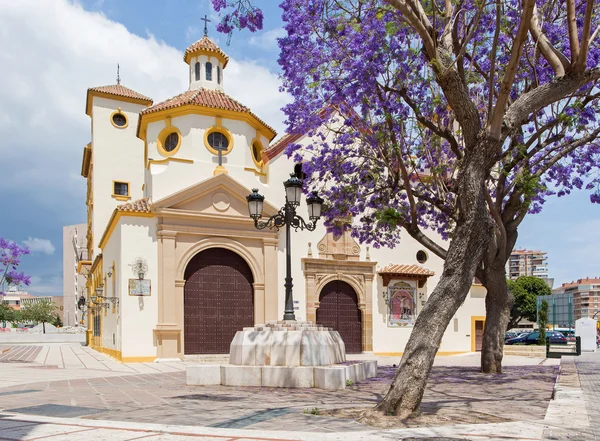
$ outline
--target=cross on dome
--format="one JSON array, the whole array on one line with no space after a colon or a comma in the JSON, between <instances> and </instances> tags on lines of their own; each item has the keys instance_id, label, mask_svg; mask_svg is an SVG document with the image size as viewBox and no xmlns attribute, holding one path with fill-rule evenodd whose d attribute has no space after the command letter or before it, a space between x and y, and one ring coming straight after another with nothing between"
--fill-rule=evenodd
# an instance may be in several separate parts
<instances>
[{"instance_id":1,"label":"cross on dome","mask_svg":"<svg viewBox=\"0 0 600 441\"><path fill-rule=\"evenodd\" d=\"M207 23L212 21L207 18L207 15L205 15L205 17L200 19L200 20L205 22L204 27L204 36L207 36L208 34L208 32Z\"/></svg>"}]
</instances>

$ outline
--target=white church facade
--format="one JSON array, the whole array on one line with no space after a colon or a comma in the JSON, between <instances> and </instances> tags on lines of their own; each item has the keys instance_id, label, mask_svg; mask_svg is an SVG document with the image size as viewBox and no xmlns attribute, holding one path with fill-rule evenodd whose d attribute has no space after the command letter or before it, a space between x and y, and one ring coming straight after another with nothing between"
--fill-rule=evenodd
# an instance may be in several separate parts
<instances>
[{"instance_id":1,"label":"white church facade","mask_svg":"<svg viewBox=\"0 0 600 441\"><path fill-rule=\"evenodd\" d=\"M290 142L308 142L305 136L284 136L275 142L276 132L249 109L223 92L228 56L206 36L185 50L184 61L189 65L189 90L155 105L152 99L119 84L88 89L86 111L91 119L91 142L84 149L81 174L87 179L87 237L90 261L81 262L80 270L89 274L87 285L88 345L125 362L178 359L199 354L222 354L227 352L236 330L283 318L286 265L285 230L256 229L248 211L246 198L254 188L265 196L263 216L275 215L285 203L284 181L299 167L282 152ZM339 331L349 353L401 354L412 330L411 326L442 272L442 260L431 254L406 234L396 249L370 249L361 245L347 234L339 236L327 232L320 222L315 231L292 231L291 259L296 319L325 324ZM474 284L467 299L448 326L438 353L450 354L475 351L481 339L485 315L485 289ZM297 213L307 219L304 197Z\"/></svg>"}]
</instances>

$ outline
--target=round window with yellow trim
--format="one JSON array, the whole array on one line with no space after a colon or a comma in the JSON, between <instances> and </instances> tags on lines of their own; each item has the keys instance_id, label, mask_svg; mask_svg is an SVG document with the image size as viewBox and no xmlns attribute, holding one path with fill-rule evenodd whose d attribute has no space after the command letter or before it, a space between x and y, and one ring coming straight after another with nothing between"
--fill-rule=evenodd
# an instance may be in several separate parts
<instances>
[{"instance_id":1,"label":"round window with yellow trim","mask_svg":"<svg viewBox=\"0 0 600 441\"><path fill-rule=\"evenodd\" d=\"M217 151L221 150L222 151L227 151L229 146L229 141L226 135L221 132L216 131L208 134L208 142L211 148Z\"/></svg>"},{"instance_id":2,"label":"round window with yellow trim","mask_svg":"<svg viewBox=\"0 0 600 441\"><path fill-rule=\"evenodd\" d=\"M182 137L179 131L174 127L169 125L169 126L163 129L159 135L157 141L157 146L160 153L165 156L172 156L176 154L180 147L182 141Z\"/></svg>"},{"instance_id":3,"label":"round window with yellow trim","mask_svg":"<svg viewBox=\"0 0 600 441\"><path fill-rule=\"evenodd\" d=\"M164 146L164 150L168 152L172 152L176 149L179 144L179 134L175 132L171 132L165 139Z\"/></svg>"},{"instance_id":4,"label":"round window with yellow trim","mask_svg":"<svg viewBox=\"0 0 600 441\"><path fill-rule=\"evenodd\" d=\"M112 113L110 119L113 126L120 129L125 128L128 126L128 119L126 115L122 113L120 109Z\"/></svg>"},{"instance_id":5,"label":"round window with yellow trim","mask_svg":"<svg viewBox=\"0 0 600 441\"><path fill-rule=\"evenodd\" d=\"M254 141L251 148L252 156L253 160L258 167L261 167L263 164L263 159L262 157L264 148L263 147L259 142L255 141Z\"/></svg>"},{"instance_id":6,"label":"round window with yellow trim","mask_svg":"<svg viewBox=\"0 0 600 441\"><path fill-rule=\"evenodd\" d=\"M226 155L233 149L233 139L231 133L226 129L220 126L215 126L208 129L205 133L204 138L205 146L213 155L218 155L220 151L222 155Z\"/></svg>"}]
</instances>

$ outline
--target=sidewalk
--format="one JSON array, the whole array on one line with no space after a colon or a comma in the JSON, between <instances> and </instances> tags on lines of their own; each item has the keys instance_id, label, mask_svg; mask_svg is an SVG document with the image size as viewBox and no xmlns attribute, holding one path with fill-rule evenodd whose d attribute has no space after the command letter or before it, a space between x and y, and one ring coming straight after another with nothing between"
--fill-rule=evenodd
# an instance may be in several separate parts
<instances>
[{"instance_id":1,"label":"sidewalk","mask_svg":"<svg viewBox=\"0 0 600 441\"><path fill-rule=\"evenodd\" d=\"M203 360L188 360L180 362L123 364L83 346L68 344L42 345L0 346L0 441L44 439L48 441L85 440L229 440L381 440L417 438L442 440L450 436L455 440L540 440L545 429L552 428L546 410L553 391L557 360L505 356L505 373L499 376L485 376L478 372L479 354L467 354L436 358L421 408L422 414L405 428L377 429L352 420L324 415L328 409L355 408L371 408L385 393L396 370L389 365L399 362L399 357L380 357L364 353L357 358L377 359L382 366L376 379L359 383L342 391L326 391L314 389L229 388L221 386L192 387L185 384L185 367ZM306 410L321 409L321 415L312 415Z\"/></svg>"}]
</instances>

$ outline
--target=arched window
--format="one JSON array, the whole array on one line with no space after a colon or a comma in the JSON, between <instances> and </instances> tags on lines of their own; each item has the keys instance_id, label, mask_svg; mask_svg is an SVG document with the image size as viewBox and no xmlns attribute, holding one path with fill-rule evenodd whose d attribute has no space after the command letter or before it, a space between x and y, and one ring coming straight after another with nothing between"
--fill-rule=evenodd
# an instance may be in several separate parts
<instances>
[{"instance_id":1,"label":"arched window","mask_svg":"<svg viewBox=\"0 0 600 441\"><path fill-rule=\"evenodd\" d=\"M206 74L206 80L208 81L212 81L212 63L208 62L205 64Z\"/></svg>"},{"instance_id":2,"label":"arched window","mask_svg":"<svg viewBox=\"0 0 600 441\"><path fill-rule=\"evenodd\" d=\"M201 65L198 61L196 64L195 62L195 81L199 81L200 79L200 73Z\"/></svg>"},{"instance_id":3,"label":"arched window","mask_svg":"<svg viewBox=\"0 0 600 441\"><path fill-rule=\"evenodd\" d=\"M221 71L219 66L217 66L217 82L220 86L221 82Z\"/></svg>"}]
</instances>

